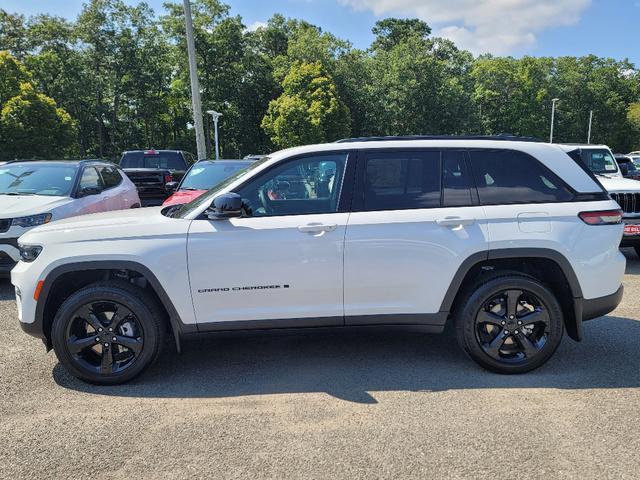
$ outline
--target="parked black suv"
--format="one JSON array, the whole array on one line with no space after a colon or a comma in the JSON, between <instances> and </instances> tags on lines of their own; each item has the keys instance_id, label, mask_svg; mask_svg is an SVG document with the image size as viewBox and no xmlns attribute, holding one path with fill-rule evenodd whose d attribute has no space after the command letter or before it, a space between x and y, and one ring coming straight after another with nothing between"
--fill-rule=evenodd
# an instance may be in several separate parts
<instances>
[{"instance_id":1,"label":"parked black suv","mask_svg":"<svg viewBox=\"0 0 640 480\"><path fill-rule=\"evenodd\" d=\"M171 192L167 191L166 184L175 181L179 182L189 168L195 161L195 157L190 152L174 150L137 150L124 152L120 161L120 166L136 186L143 206L156 205L161 205Z\"/></svg>"}]
</instances>

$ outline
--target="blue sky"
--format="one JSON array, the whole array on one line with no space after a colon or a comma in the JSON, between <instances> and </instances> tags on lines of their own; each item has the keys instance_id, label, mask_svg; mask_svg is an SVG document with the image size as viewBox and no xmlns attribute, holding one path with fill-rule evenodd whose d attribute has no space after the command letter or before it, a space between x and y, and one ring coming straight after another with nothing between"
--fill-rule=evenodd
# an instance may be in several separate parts
<instances>
[{"instance_id":1,"label":"blue sky","mask_svg":"<svg viewBox=\"0 0 640 480\"><path fill-rule=\"evenodd\" d=\"M501 0L226 0L232 6L232 13L241 15L247 26L258 25L275 13L307 20L340 37L351 41L356 47L366 48L372 40L371 28L376 20L390 16L417 17L424 19L433 27L436 34L453 39L457 44L476 53L489 52L496 54L549 56L594 54L619 59L628 58L640 68L640 0L523 0L505 2ZM0 4L5 10L26 14L47 13L74 18L81 9L82 0L2 0ZM163 0L147 0L157 13L161 13ZM136 0L125 0L135 4Z\"/></svg>"}]
</instances>

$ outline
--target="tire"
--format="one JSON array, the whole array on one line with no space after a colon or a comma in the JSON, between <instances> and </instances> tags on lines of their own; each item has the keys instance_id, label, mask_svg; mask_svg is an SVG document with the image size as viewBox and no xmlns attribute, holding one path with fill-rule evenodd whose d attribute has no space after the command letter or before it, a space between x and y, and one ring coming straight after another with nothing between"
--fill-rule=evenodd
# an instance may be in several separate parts
<instances>
[{"instance_id":1,"label":"tire","mask_svg":"<svg viewBox=\"0 0 640 480\"><path fill-rule=\"evenodd\" d=\"M564 321L561 306L551 290L533 277L515 273L508 272L493 275L483 279L464 292L459 299L460 305L454 316L458 343L465 352L479 365L493 372L504 374L516 374L528 372L541 366L553 355L561 342L564 331Z\"/></svg>"},{"instance_id":2,"label":"tire","mask_svg":"<svg viewBox=\"0 0 640 480\"><path fill-rule=\"evenodd\" d=\"M92 284L79 290L66 299L56 313L52 327L52 343L57 358L73 376L90 383L104 385L111 385L125 383L143 372L158 357L164 338L164 314L152 297L138 287L123 281L105 281ZM116 322L115 329L112 322Z\"/></svg>"}]
</instances>

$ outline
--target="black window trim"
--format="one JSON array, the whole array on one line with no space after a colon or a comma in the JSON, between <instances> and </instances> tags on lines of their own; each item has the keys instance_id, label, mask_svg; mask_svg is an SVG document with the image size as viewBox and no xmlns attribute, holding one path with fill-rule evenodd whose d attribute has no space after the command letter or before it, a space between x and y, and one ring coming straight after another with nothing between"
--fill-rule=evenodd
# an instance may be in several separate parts
<instances>
[{"instance_id":1,"label":"black window trim","mask_svg":"<svg viewBox=\"0 0 640 480\"><path fill-rule=\"evenodd\" d=\"M595 176L583 163L579 162L569 154L576 151L567 152L568 156L577 163L596 183L603 190L599 192L579 192L569 185L558 175L532 155L522 150L509 148L469 147L419 147L403 146L402 148L396 147L387 147L358 149L355 158L356 167L350 211L355 213L364 212L364 195L365 161L366 156L369 152L380 153L395 153L401 151L437 151L444 152L445 150L464 151L467 168L470 174L470 180L472 199L472 206L484 206L480 201L478 190L472 168L471 151L504 151L520 153L526 155L530 161L536 162L544 171L548 172L558 180L559 185L565 188L572 194L573 198L566 201L527 201L491 204L485 206L556 203L572 203L577 202L611 200L610 196ZM441 184L441 205L437 207L423 207L409 208L400 210L411 210L441 208L466 208L470 206L443 206L442 197L442 181ZM442 166L442 154L441 156L441 168ZM394 211L392 210L380 210L384 211Z\"/></svg>"},{"instance_id":2,"label":"black window trim","mask_svg":"<svg viewBox=\"0 0 640 480\"><path fill-rule=\"evenodd\" d=\"M572 203L578 201L584 201L581 197L583 196L572 187L565 182L562 178L533 156L527 152L521 150L513 149L485 148L476 147L474 148L467 148L467 154L470 160L469 164L470 164L472 175L475 184L475 174L473 170L473 162L471 153L475 151L480 151L485 152L489 151L510 152L518 153L526 156L531 161L536 163L542 170L544 172L548 173L551 178L549 179L557 179L559 184L570 192L572 196L572 198L565 201L549 200L531 201L519 201L483 204L480 200L479 205L484 206L516 205L533 204L568 203ZM479 198L477 183L475 187L478 194L478 200Z\"/></svg>"},{"instance_id":3,"label":"black window trim","mask_svg":"<svg viewBox=\"0 0 640 480\"><path fill-rule=\"evenodd\" d=\"M332 150L310 152L294 155L272 165L252 176L230 191L234 193L241 189L251 182L275 169L294 161L304 158L309 158L342 154L346 156L345 161L345 167L341 184L338 193L338 204L335 212L313 213L301 213L261 216L262 217L242 217L245 218L269 218L295 216L320 215L338 213L349 213L351 210L351 205L353 193L353 186L357 151L353 149L338 149ZM197 219L208 219L204 211Z\"/></svg>"},{"instance_id":4,"label":"black window trim","mask_svg":"<svg viewBox=\"0 0 640 480\"><path fill-rule=\"evenodd\" d=\"M469 148L463 147L412 147L408 146L403 148L395 147L358 149L355 184L351 211L355 213L373 211L364 209L364 189L366 170L366 158L368 154L373 153L377 154L384 153L397 153L418 151L421 152L439 152L440 170L440 205L430 207L420 206L408 208L396 209L372 210L375 211L386 211L417 210L441 208L466 208L480 206L479 198L471 168L469 153ZM455 151L464 153L464 160L467 170L470 174L470 180L471 205L457 206L443 206L443 199L444 191L442 186L443 164L443 151Z\"/></svg>"}]
</instances>

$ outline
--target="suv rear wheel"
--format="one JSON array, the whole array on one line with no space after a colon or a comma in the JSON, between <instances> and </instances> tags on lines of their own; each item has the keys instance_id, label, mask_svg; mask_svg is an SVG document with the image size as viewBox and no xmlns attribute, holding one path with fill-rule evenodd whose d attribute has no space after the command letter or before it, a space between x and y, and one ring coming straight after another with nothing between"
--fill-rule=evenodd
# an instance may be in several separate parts
<instances>
[{"instance_id":1,"label":"suv rear wheel","mask_svg":"<svg viewBox=\"0 0 640 480\"><path fill-rule=\"evenodd\" d=\"M52 328L52 342L57 358L73 376L88 382L98 384L119 384L130 380L139 374L155 360L162 344L164 330L160 322L162 314L155 302L142 290L126 282L98 282L83 288L71 295L61 306L55 316Z\"/></svg>"},{"instance_id":2,"label":"suv rear wheel","mask_svg":"<svg viewBox=\"0 0 640 480\"><path fill-rule=\"evenodd\" d=\"M532 277L518 274L499 274L482 281L462 295L461 305L456 314L456 330L458 342L468 355L481 366L497 373L511 374L528 372L544 364L553 354L559 345L563 335L564 325L561 307L553 293L544 285Z\"/></svg>"}]
</instances>

